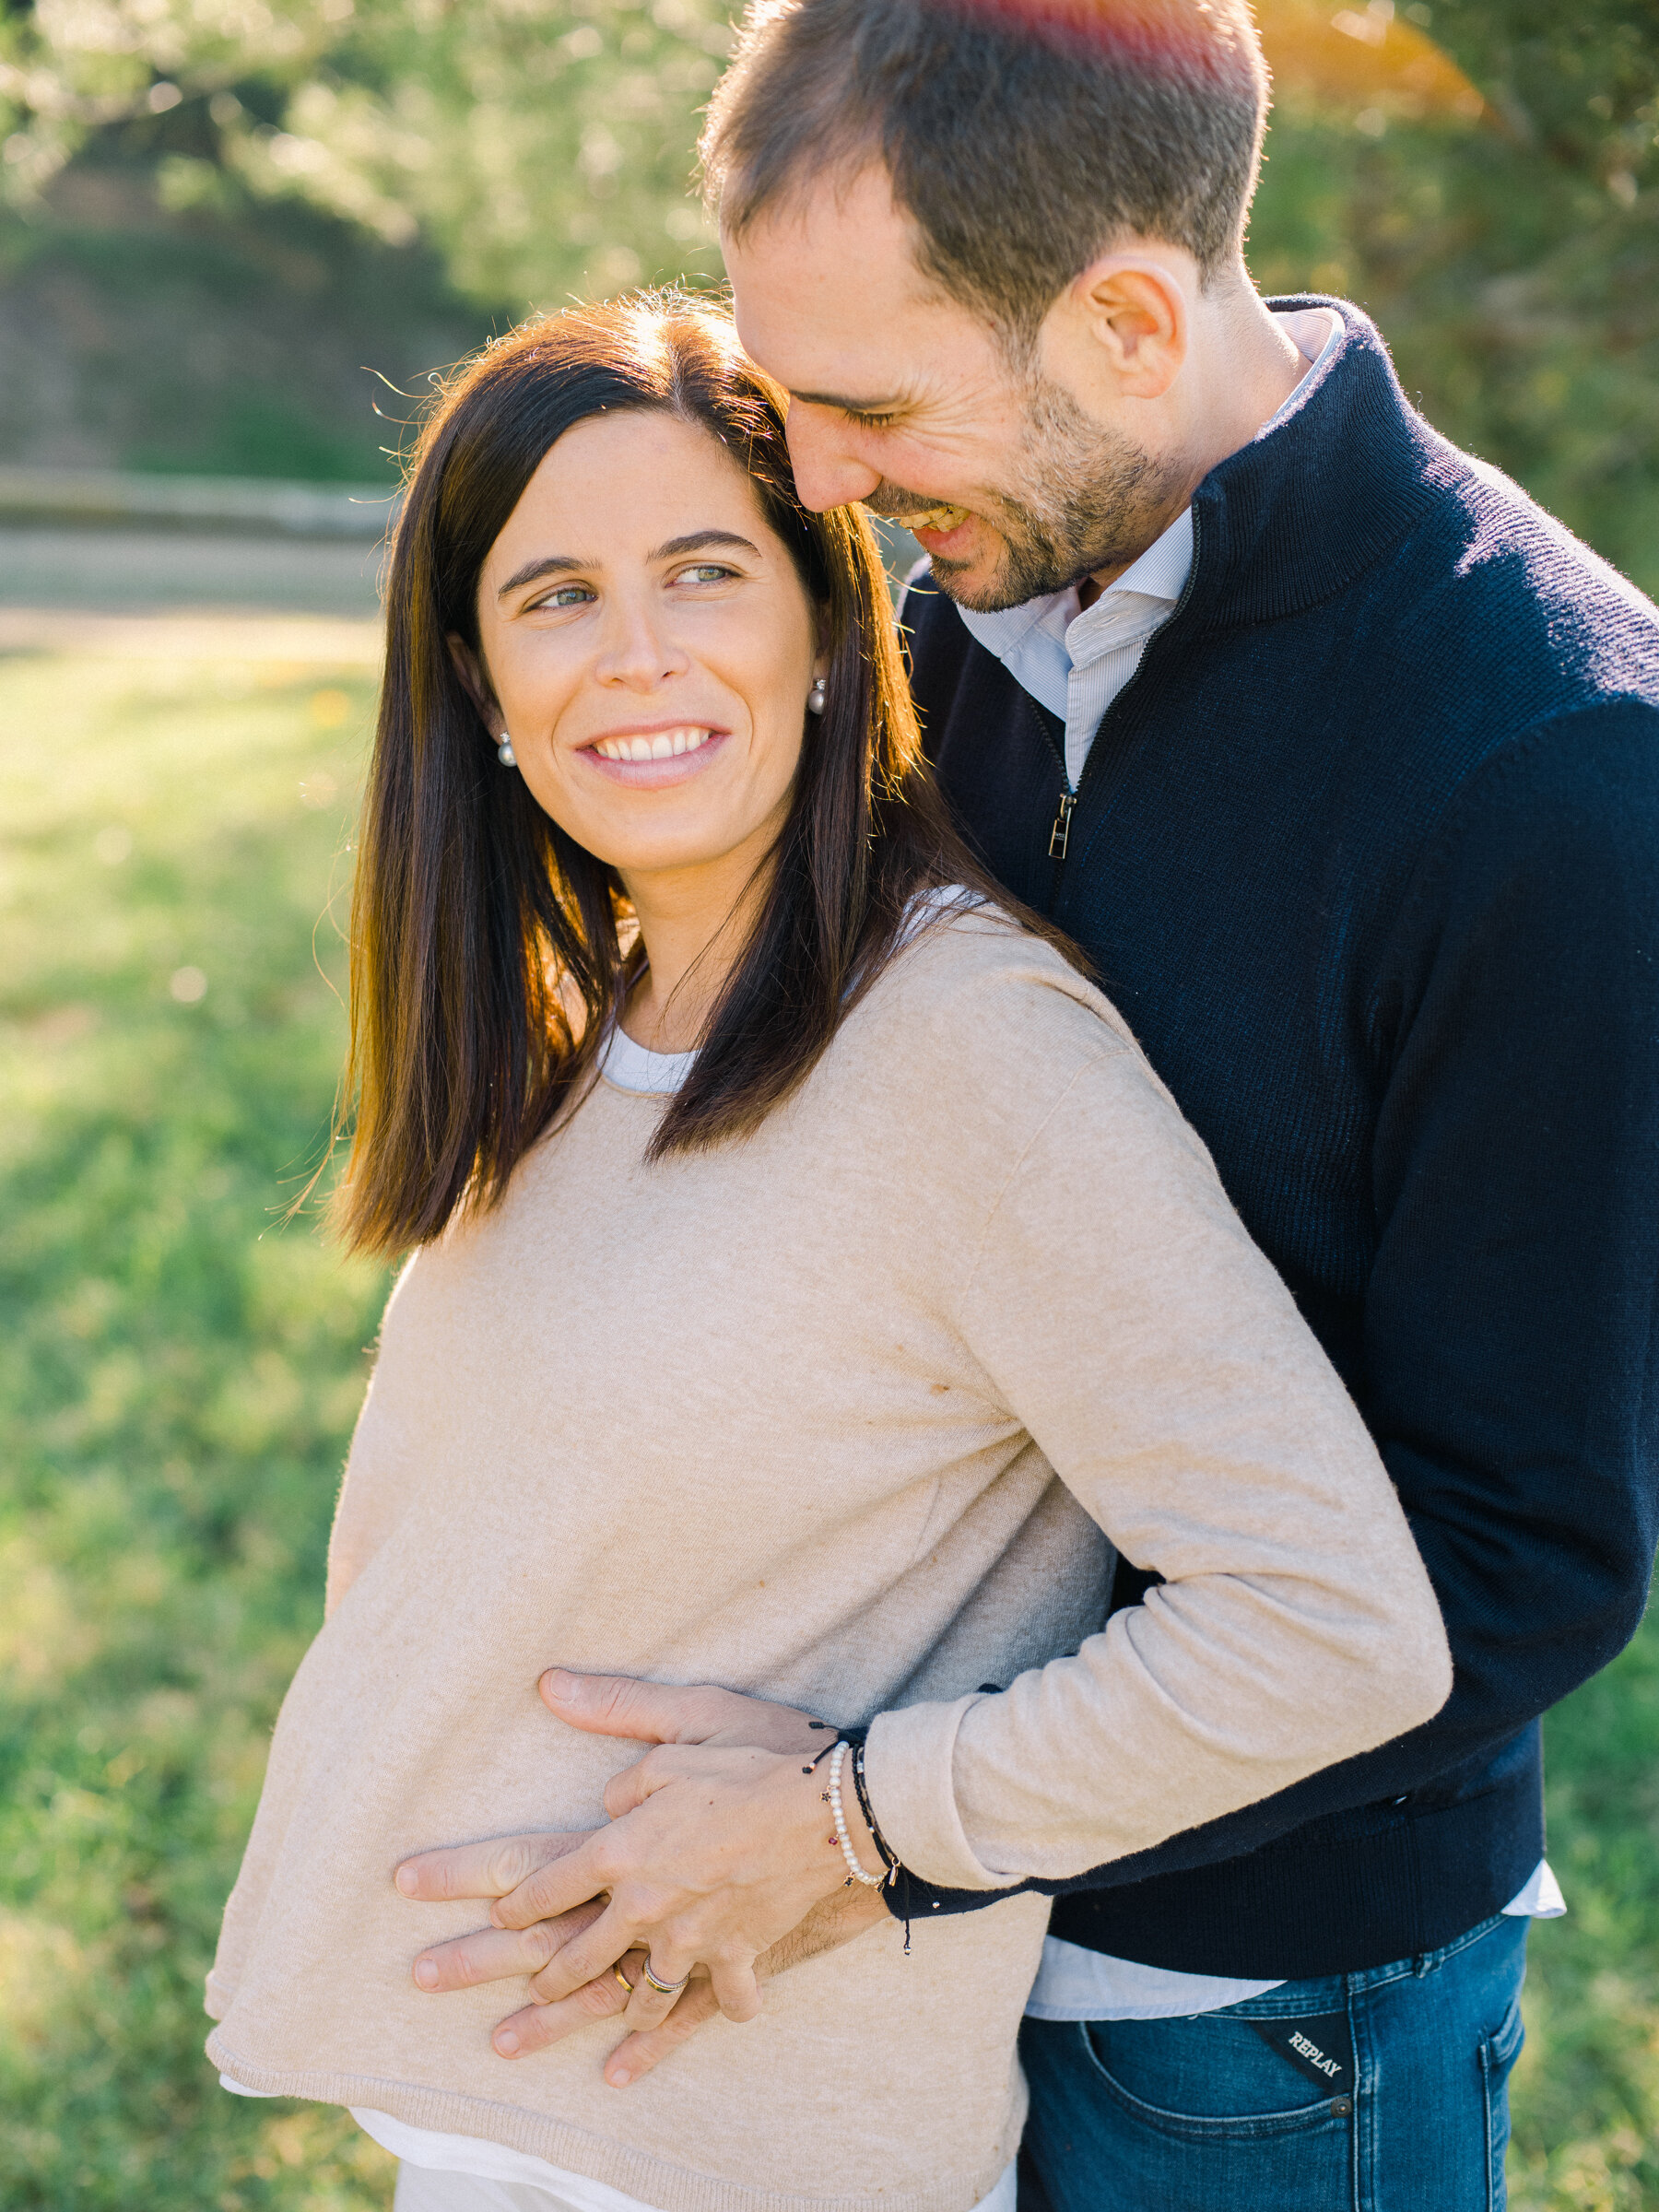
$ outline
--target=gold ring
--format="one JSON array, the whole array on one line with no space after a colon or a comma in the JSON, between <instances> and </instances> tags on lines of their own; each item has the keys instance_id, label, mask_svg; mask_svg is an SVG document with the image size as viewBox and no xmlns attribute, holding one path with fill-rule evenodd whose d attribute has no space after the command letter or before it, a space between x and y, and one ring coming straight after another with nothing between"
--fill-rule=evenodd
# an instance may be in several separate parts
<instances>
[{"instance_id":1,"label":"gold ring","mask_svg":"<svg viewBox=\"0 0 1659 2212\"><path fill-rule=\"evenodd\" d=\"M688 1986L689 1972L677 1983L665 1983L655 1976L653 1971L649 1956L647 1956L642 1968L642 1981L657 1993L665 1995L678 1995Z\"/></svg>"},{"instance_id":2,"label":"gold ring","mask_svg":"<svg viewBox=\"0 0 1659 2212\"><path fill-rule=\"evenodd\" d=\"M620 1960L613 1964L612 1972L614 1978L630 2001L636 1986L629 1982L622 1971Z\"/></svg>"}]
</instances>

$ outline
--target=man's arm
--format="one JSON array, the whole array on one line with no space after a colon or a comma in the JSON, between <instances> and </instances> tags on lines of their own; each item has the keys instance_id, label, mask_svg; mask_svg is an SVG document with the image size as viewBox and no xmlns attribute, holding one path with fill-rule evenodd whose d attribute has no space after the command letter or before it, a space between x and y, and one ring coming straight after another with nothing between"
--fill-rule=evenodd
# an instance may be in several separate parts
<instances>
[{"instance_id":1,"label":"man's arm","mask_svg":"<svg viewBox=\"0 0 1659 2212\"><path fill-rule=\"evenodd\" d=\"M1117 1886L1242 1855L1317 1818L1428 1788L1458 1768L1490 1757L1618 1653L1641 1620L1654 1561L1659 1454L1659 710L1633 700L1583 712L1519 740L1474 778L1419 871L1369 1015L1385 1088L1371 1173L1379 1230L1355 1390L1403 1502L1441 1604L1455 1667L1453 1695L1435 1718L1383 1747L1344 1761L1254 1805L1070 1880L1033 1885L1056 1893ZM914 1885L912 1905L929 1913L975 1909L984 1897Z\"/></svg>"}]
</instances>

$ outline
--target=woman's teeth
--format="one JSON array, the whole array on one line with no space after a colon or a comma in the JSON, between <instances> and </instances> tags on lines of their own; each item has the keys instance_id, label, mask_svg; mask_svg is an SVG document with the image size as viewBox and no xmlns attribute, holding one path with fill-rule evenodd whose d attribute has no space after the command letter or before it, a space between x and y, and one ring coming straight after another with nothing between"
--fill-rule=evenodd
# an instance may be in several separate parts
<instances>
[{"instance_id":1,"label":"woman's teeth","mask_svg":"<svg viewBox=\"0 0 1659 2212\"><path fill-rule=\"evenodd\" d=\"M700 748L713 734L710 729L686 727L648 735L622 736L599 741L594 748L600 757L615 761L641 761L672 758Z\"/></svg>"}]
</instances>

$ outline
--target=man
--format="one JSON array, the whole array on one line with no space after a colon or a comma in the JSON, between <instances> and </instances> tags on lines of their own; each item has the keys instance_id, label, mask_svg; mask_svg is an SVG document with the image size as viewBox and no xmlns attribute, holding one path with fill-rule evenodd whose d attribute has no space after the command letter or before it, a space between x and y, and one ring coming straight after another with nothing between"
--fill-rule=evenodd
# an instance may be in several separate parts
<instances>
[{"instance_id":1,"label":"man","mask_svg":"<svg viewBox=\"0 0 1659 2212\"><path fill-rule=\"evenodd\" d=\"M1183 2206L1484 2206L1500 2201L1526 1918L1554 1896L1543 1853L1538 1716L1618 1652L1641 1618L1653 1557L1659 1387L1659 626L1653 609L1500 477L1444 444L1404 402L1375 330L1341 302L1260 300L1241 260L1265 116L1266 77L1243 0L771 0L752 11L704 145L745 344L791 390L790 441L803 499L818 509L858 500L909 524L932 557L905 609L930 750L959 818L999 877L1084 946L1355 1396L1406 1502L1447 1621L1457 1686L1439 1718L1393 1745L1068 1887L1028 2022L1030 2186L1061 2212ZM782 1927L756 1906L767 1853L763 1794L723 1797L719 1835L681 1790L668 1853L625 1807L700 1770L685 1749L652 1755L611 1803L606 1879L724 1919L759 1952ZM425 1861L422 1895L502 1889L548 1861L497 1913L559 1959L539 1981L552 2032L619 2002L585 1942L597 1880L584 1852L528 1841L483 1875L476 1853ZM556 1712L607 1733L785 1747L794 1722L742 1700L560 1679L547 1688ZM647 2032L618 2053L609 2077L643 2070L712 2008L696 1986L676 2007L629 2006ZM909 1881L905 1907L931 1916L988 1901ZM870 1810L880 1826L881 1718L870 1735ZM747 1904L720 1887L741 1834ZM1159 1602L1126 1566L1113 1602Z\"/></svg>"}]
</instances>

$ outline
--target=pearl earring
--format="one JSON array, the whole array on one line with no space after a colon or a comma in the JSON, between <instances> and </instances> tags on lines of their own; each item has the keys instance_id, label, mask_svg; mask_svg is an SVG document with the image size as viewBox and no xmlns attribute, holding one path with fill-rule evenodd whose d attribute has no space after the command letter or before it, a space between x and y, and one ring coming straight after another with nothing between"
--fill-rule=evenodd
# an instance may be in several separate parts
<instances>
[{"instance_id":1,"label":"pearl earring","mask_svg":"<svg viewBox=\"0 0 1659 2212\"><path fill-rule=\"evenodd\" d=\"M497 746L498 759L503 767L516 767L516 756L508 732L503 729Z\"/></svg>"},{"instance_id":2,"label":"pearl earring","mask_svg":"<svg viewBox=\"0 0 1659 2212\"><path fill-rule=\"evenodd\" d=\"M821 715L825 712L827 698L825 679L821 677L815 679L809 690L806 702L808 711L816 715Z\"/></svg>"}]
</instances>

